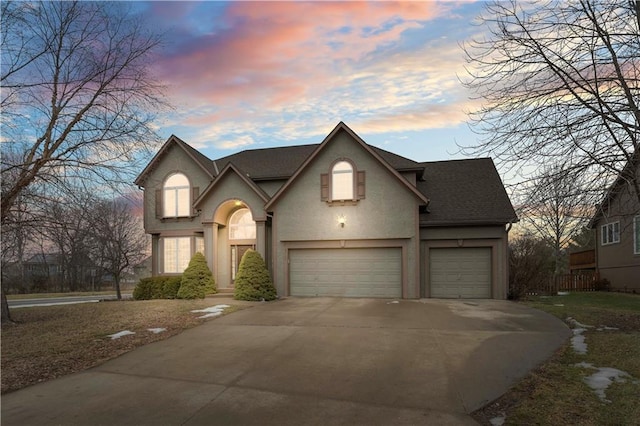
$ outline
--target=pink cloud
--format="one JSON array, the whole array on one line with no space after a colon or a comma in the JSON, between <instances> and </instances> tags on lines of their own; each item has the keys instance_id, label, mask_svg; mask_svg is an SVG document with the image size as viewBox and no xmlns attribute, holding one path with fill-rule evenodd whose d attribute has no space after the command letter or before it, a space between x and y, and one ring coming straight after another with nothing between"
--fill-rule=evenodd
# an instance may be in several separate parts
<instances>
[{"instance_id":1,"label":"pink cloud","mask_svg":"<svg viewBox=\"0 0 640 426\"><path fill-rule=\"evenodd\" d=\"M396 42L404 31L417 26L419 21L431 20L443 11L440 5L429 2L316 2L307 3L285 2L236 2L229 5L222 19L227 29L198 36L179 48L178 52L161 60L159 67L160 73L188 105L207 104L225 105L239 100L267 107L280 105L310 92L321 90L339 77L335 66L344 61L356 63L386 43ZM186 13L179 5L171 4L172 13ZM163 9L163 3L158 3L155 9Z\"/></svg>"}]
</instances>

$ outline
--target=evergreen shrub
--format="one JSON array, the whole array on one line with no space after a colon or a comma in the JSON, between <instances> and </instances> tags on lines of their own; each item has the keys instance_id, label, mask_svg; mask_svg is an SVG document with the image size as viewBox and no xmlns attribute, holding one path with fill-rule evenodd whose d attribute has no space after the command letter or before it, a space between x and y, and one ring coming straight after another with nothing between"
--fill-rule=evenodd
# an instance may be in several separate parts
<instances>
[{"instance_id":1,"label":"evergreen shrub","mask_svg":"<svg viewBox=\"0 0 640 426\"><path fill-rule=\"evenodd\" d=\"M276 291L264 261L261 256L257 251L249 249L245 253L241 260L236 277L235 282L234 299L251 301L272 300L276 299L277 295Z\"/></svg>"},{"instance_id":2,"label":"evergreen shrub","mask_svg":"<svg viewBox=\"0 0 640 426\"><path fill-rule=\"evenodd\" d=\"M180 287L177 293L177 298L184 299L189 299L204 298L206 294L211 294L217 292L215 281L212 274L207 265L205 257L202 253L197 252L192 258L182 276Z\"/></svg>"},{"instance_id":3,"label":"evergreen shrub","mask_svg":"<svg viewBox=\"0 0 640 426\"><path fill-rule=\"evenodd\" d=\"M181 276L156 276L154 277L142 278L133 290L133 298L136 300L145 300L171 298L175 298L175 294L180 285L181 280Z\"/></svg>"},{"instance_id":4,"label":"evergreen shrub","mask_svg":"<svg viewBox=\"0 0 640 426\"><path fill-rule=\"evenodd\" d=\"M163 297L167 299L177 299L177 294L179 290L181 285L181 281L182 277L180 276L171 276L164 280L163 289Z\"/></svg>"}]
</instances>

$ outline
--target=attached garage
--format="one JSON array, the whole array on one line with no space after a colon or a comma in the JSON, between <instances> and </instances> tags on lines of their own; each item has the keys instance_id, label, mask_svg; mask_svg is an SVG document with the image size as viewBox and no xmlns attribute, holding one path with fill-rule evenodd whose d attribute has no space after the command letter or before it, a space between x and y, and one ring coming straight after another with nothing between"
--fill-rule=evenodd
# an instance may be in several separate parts
<instances>
[{"instance_id":1,"label":"attached garage","mask_svg":"<svg viewBox=\"0 0 640 426\"><path fill-rule=\"evenodd\" d=\"M479 248L433 248L429 250L430 296L436 298L492 298L491 286L492 276L491 248L487 247Z\"/></svg>"},{"instance_id":2,"label":"attached garage","mask_svg":"<svg viewBox=\"0 0 640 426\"><path fill-rule=\"evenodd\" d=\"M289 272L290 294L294 296L372 297L387 298L402 298L402 248L342 248L340 249L295 249L289 250Z\"/></svg>"}]
</instances>

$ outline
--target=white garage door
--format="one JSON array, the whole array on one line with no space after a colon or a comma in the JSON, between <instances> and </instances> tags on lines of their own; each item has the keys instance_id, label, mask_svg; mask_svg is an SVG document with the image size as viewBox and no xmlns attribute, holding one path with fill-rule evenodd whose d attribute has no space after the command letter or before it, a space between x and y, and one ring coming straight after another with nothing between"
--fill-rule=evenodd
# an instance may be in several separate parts
<instances>
[{"instance_id":1,"label":"white garage door","mask_svg":"<svg viewBox=\"0 0 640 426\"><path fill-rule=\"evenodd\" d=\"M491 248L439 248L429 250L431 297L440 298L491 298Z\"/></svg>"},{"instance_id":2,"label":"white garage door","mask_svg":"<svg viewBox=\"0 0 640 426\"><path fill-rule=\"evenodd\" d=\"M301 249L289 251L290 260L289 267L290 295L295 296L323 296L400 298L402 293L401 275L402 265L400 248L346 248L344 249Z\"/></svg>"}]
</instances>

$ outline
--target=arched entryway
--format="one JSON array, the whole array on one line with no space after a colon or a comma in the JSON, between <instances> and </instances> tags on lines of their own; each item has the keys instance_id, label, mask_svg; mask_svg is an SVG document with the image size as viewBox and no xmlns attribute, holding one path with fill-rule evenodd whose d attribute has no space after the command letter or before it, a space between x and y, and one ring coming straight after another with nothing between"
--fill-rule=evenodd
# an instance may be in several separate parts
<instances>
[{"instance_id":1,"label":"arched entryway","mask_svg":"<svg viewBox=\"0 0 640 426\"><path fill-rule=\"evenodd\" d=\"M210 248L208 260L211 269L219 289L232 288L243 254L250 248L255 249L264 257L265 247L265 221L256 216L256 211L246 202L238 197L221 202L214 211L212 220L206 228L204 233L207 246ZM260 216L261 211L257 212Z\"/></svg>"},{"instance_id":2,"label":"arched entryway","mask_svg":"<svg viewBox=\"0 0 640 426\"><path fill-rule=\"evenodd\" d=\"M256 224L249 209L244 206L232 212L229 218L228 225L228 236L230 259L230 272L231 284L235 281L236 276L241 259L245 252L250 249L255 249L256 243Z\"/></svg>"}]
</instances>

